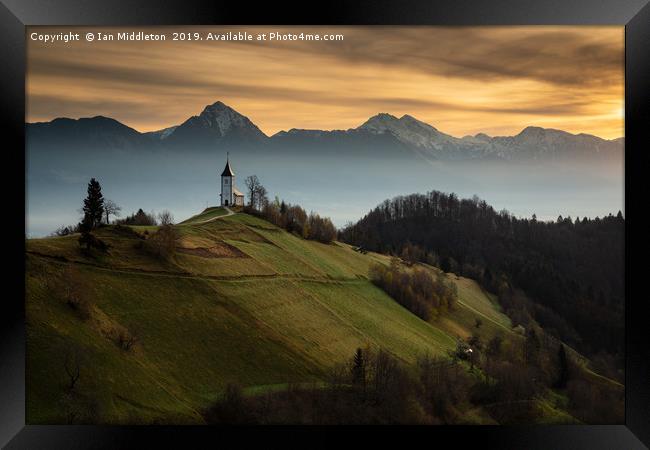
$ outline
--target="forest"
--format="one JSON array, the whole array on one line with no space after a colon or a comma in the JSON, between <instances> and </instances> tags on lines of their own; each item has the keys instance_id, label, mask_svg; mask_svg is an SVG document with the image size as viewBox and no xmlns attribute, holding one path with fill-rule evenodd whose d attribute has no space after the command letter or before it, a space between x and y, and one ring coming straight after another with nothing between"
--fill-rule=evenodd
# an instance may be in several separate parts
<instances>
[{"instance_id":1,"label":"forest","mask_svg":"<svg viewBox=\"0 0 650 450\"><path fill-rule=\"evenodd\" d=\"M621 212L601 218L558 217L555 221L539 221L534 214L531 218L519 218L504 210L498 211L476 196L470 199L460 199L454 194L432 191L425 194L414 194L386 200L356 223L347 225L337 233L340 240L364 249L395 255L407 261L428 263L443 270L476 279L484 289L498 295L501 305L516 325L528 328L533 324L543 327L546 333L561 340L592 359L599 370L619 380L623 380L624 332L624 252L625 220Z\"/></svg>"},{"instance_id":2,"label":"forest","mask_svg":"<svg viewBox=\"0 0 650 450\"><path fill-rule=\"evenodd\" d=\"M447 356L421 356L415 364L406 364L382 349L358 348L347 362L332 368L325 383L289 384L285 388L248 397L238 383L230 383L218 400L202 413L208 424L407 424L521 424L540 423L552 417L553 423L620 423L624 414L623 391L610 383L596 382L566 354L562 345L552 350L532 332L523 343L496 337L485 343L474 342L473 347L476 351L468 367L466 348L461 342L457 351Z\"/></svg>"}]
</instances>

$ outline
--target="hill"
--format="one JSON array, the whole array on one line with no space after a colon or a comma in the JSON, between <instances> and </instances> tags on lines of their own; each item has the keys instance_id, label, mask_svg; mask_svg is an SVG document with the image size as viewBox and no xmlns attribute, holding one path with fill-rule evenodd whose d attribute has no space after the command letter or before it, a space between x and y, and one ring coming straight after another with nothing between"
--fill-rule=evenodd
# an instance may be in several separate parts
<instances>
[{"instance_id":1,"label":"hill","mask_svg":"<svg viewBox=\"0 0 650 450\"><path fill-rule=\"evenodd\" d=\"M384 348L400 360L411 363L423 354L442 355L455 348L455 337L469 335L475 316L483 317L484 327L509 333L508 320L472 280L458 277L459 302L456 310L441 324L424 322L399 305L367 279L369 265L390 261L385 255L356 253L350 246L338 242L328 245L301 239L262 220L245 214L219 217L224 210L211 208L179 225L175 257L167 262L145 252L142 237L156 231L150 228L108 226L98 230L96 235L112 246L108 255L87 255L80 251L76 236L27 240L27 423L65 423L71 413L78 419L114 423L202 423L201 412L220 395L229 382L238 382L250 392L263 392L283 384L325 381L330 368L347 360L357 347ZM65 366L68 360L79 361L80 373L73 399L65 392L69 378ZM84 299L82 307L71 307L64 299L72 288Z\"/></svg>"},{"instance_id":2,"label":"hill","mask_svg":"<svg viewBox=\"0 0 650 450\"><path fill-rule=\"evenodd\" d=\"M407 310L367 279L372 265L392 265L396 261L382 254L361 252L342 242L326 244L305 240L258 218L242 213L229 215L222 208L210 208L176 226L173 257L160 258L151 245L162 231L156 227L104 226L95 235L111 246L107 254L82 252L75 236L27 240L27 423L205 423L207 410L222 399L232 382L243 387L248 400L281 402L285 395L329 382L333 369L349 362L356 348L382 349L409 368L422 357L445 356L457 348L458 339L469 341L477 335L488 348L495 339L503 341L501 356L464 373L455 366L444 390L455 396L469 384L474 386L460 395L466 400L451 406L454 416L443 418L445 423L508 423L519 420L547 423L574 423L578 414L588 421L618 419L622 386L590 370L570 347L572 385L566 390L535 387L536 394L524 400L514 400L515 405L529 404L523 417L493 398L513 399L508 394L510 384L529 385L515 365L529 340L513 330L511 320L503 314L495 296L486 292L472 279L442 272L429 264L399 262L402 271L424 270L453 282L458 293L454 308L427 323ZM546 379L555 377L553 360L546 360ZM603 397L596 408L581 409L595 400L587 395Z\"/></svg>"},{"instance_id":3,"label":"hill","mask_svg":"<svg viewBox=\"0 0 650 450\"><path fill-rule=\"evenodd\" d=\"M425 194L413 194L384 201L356 223L341 231L339 239L378 252L400 254L406 248L414 247L420 261L433 261L443 269L479 280L486 289L500 296L500 305L507 305L508 315L527 328L535 320L548 332L590 357L608 353L615 362L610 368L622 380L624 340L624 238L625 220L621 212L601 218L575 218L559 216L556 221L538 221L534 215L531 219L517 217L504 210L498 212L479 197L460 199L454 194L432 191ZM516 288L522 289L526 295L515 295Z\"/></svg>"}]
</instances>

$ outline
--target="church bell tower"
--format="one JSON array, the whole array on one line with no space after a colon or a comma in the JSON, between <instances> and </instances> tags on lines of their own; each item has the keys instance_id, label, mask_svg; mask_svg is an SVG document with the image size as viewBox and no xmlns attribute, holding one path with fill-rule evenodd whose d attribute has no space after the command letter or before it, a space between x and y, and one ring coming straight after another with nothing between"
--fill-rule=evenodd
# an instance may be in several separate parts
<instances>
[{"instance_id":1,"label":"church bell tower","mask_svg":"<svg viewBox=\"0 0 650 450\"><path fill-rule=\"evenodd\" d=\"M235 175L230 165L229 160L229 154L227 154L227 162L225 167L221 175L221 199L220 206L233 206L233 197L234 181Z\"/></svg>"}]
</instances>

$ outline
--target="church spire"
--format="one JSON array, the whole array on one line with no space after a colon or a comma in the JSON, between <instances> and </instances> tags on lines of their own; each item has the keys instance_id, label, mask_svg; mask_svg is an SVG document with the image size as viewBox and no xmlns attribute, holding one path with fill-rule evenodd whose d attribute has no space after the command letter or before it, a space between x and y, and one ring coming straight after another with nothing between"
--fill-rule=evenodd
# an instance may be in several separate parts
<instances>
[{"instance_id":1,"label":"church spire","mask_svg":"<svg viewBox=\"0 0 650 450\"><path fill-rule=\"evenodd\" d=\"M223 172L222 172L221 176L228 176L232 177L235 175L230 165L229 160L229 152L227 152L227 162Z\"/></svg>"}]
</instances>

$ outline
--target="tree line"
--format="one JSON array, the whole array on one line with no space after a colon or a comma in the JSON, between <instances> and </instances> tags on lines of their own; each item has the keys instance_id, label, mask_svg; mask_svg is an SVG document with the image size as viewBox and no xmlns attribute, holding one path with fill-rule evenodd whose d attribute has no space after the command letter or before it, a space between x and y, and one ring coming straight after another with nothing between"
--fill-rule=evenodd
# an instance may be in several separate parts
<instances>
[{"instance_id":1,"label":"tree line","mask_svg":"<svg viewBox=\"0 0 650 450\"><path fill-rule=\"evenodd\" d=\"M370 279L396 301L422 319L428 321L446 313L449 309L453 308L457 300L457 287L452 281L447 279L446 275L440 273L435 276L429 271L416 267L409 269L401 269L398 258L393 258L390 265L376 264L370 267Z\"/></svg>"},{"instance_id":2,"label":"tree line","mask_svg":"<svg viewBox=\"0 0 650 450\"><path fill-rule=\"evenodd\" d=\"M541 221L536 218L518 218L504 210L498 212L478 197L460 199L454 194L432 191L425 194L414 194L386 200L356 223L347 226L338 233L339 240L371 250L396 255L434 265L443 270L474 278L486 289L497 294L511 313L517 312L516 323L524 317L532 318L558 337L590 356L602 355L622 366L624 334L624 235L625 221L621 212L601 218L583 218L559 217L554 221Z\"/></svg>"},{"instance_id":3,"label":"tree line","mask_svg":"<svg viewBox=\"0 0 650 450\"><path fill-rule=\"evenodd\" d=\"M170 261L175 253L178 235L177 230L173 227L174 219L170 211L165 210L158 214L144 212L141 208L134 213L121 219L117 219L112 222L115 231L123 233L129 236L138 238L136 246L152 256L166 262ZM96 230L111 223L110 218L111 214L119 218L121 208L115 202L105 199L101 190L101 186L97 180L93 178L89 181L87 188L87 195L82 206L83 218L77 225L61 227L54 232L54 236L64 236L76 233L80 234L78 241L86 255L90 256L92 251L97 250L104 253L108 252L111 246L97 235ZM125 225L142 226L158 226L158 229L151 233L145 230L142 235Z\"/></svg>"},{"instance_id":4,"label":"tree line","mask_svg":"<svg viewBox=\"0 0 650 450\"><path fill-rule=\"evenodd\" d=\"M146 213L141 207L137 212L120 219L122 207L117 204L113 200L107 199L103 196L100 183L95 178L91 178L87 187L87 195L80 210L83 216L80 222L74 225L61 226L51 234L54 236L64 236L76 233L81 233L88 232L101 226L110 224L121 225L172 225L174 222L173 214L168 210L164 210L156 215L154 212ZM110 218L112 216L116 218L111 222Z\"/></svg>"},{"instance_id":5,"label":"tree line","mask_svg":"<svg viewBox=\"0 0 650 450\"><path fill-rule=\"evenodd\" d=\"M274 201L269 201L266 190L255 174L246 178L245 183L249 192L249 204L244 208L245 212L262 218L280 227L305 239L314 240L324 243L330 243L336 239L337 231L330 219L312 212L308 214L301 206L290 204L276 197Z\"/></svg>"},{"instance_id":6,"label":"tree line","mask_svg":"<svg viewBox=\"0 0 650 450\"><path fill-rule=\"evenodd\" d=\"M469 366L466 349L462 346L447 355L422 355L413 363L405 363L383 349L358 348L346 362L333 368L323 383L290 384L283 390L246 396L238 383L227 384L224 394L203 412L206 422L212 424L465 424L471 423L496 424L530 424L548 419L547 399L555 397L551 390L561 393L561 403L556 406L569 415L562 419L553 418L561 423L622 423L624 416L624 391L610 384L600 384L586 378L584 370L568 356L563 346L549 348L530 336L525 343L496 336L483 345L473 337L476 355ZM529 350L526 354L526 347L534 347L537 351Z\"/></svg>"}]
</instances>

